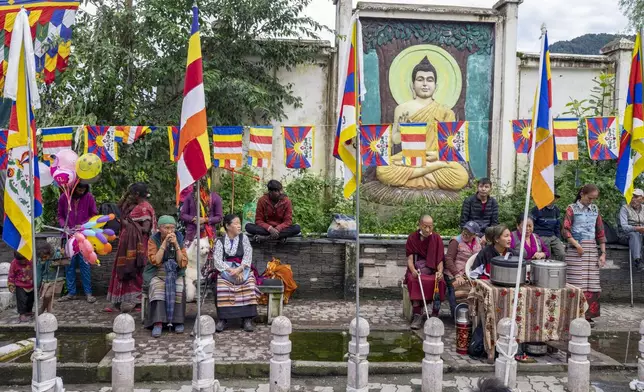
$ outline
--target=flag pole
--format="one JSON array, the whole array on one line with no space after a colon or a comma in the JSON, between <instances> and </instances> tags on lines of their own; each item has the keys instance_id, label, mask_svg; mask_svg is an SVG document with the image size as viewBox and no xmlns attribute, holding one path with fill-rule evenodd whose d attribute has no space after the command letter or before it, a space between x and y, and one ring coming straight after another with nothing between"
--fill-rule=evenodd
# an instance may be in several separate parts
<instances>
[{"instance_id":1,"label":"flag pole","mask_svg":"<svg viewBox=\"0 0 644 392\"><path fill-rule=\"evenodd\" d=\"M536 105L533 111L532 131L531 135L532 137L530 153L530 160L524 209L521 238L519 252L519 258L515 286L511 318L508 353L503 353L509 361L516 353L512 348L512 343L515 342L516 326L516 319L522 272L521 266L524 258L524 249L526 238L527 222L531 195L533 174L534 174L534 161L536 145L536 123L538 116L540 101L541 87L541 78L537 83ZM540 79L545 71L543 67L545 60L545 46L542 42L541 58L539 68ZM505 366L505 371L504 384L508 387L510 373L509 366ZM541 27L541 39L545 39L545 35L547 31L545 23ZM549 128L552 129L550 122L550 118L548 118Z\"/></svg>"},{"instance_id":2,"label":"flag pole","mask_svg":"<svg viewBox=\"0 0 644 392\"><path fill-rule=\"evenodd\" d=\"M201 333L200 327L201 307L201 283L200 260L200 240L201 236L200 229L200 218L201 220L200 211L201 206L200 193L200 180L197 180L196 190L195 194L197 206L196 211L196 231L197 251L196 259L197 281L197 307L196 336L198 341L200 341Z\"/></svg>"}]
</instances>

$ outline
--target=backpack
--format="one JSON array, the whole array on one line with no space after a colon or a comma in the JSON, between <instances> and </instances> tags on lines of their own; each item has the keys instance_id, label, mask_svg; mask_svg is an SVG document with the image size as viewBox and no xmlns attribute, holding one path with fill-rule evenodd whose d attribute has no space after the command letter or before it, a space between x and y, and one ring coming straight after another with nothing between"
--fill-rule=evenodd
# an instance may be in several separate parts
<instances>
[{"instance_id":1,"label":"backpack","mask_svg":"<svg viewBox=\"0 0 644 392\"><path fill-rule=\"evenodd\" d=\"M619 238L616 230L612 227L605 221L603 221L604 226L604 230L606 242L608 244L615 244L619 243Z\"/></svg>"},{"instance_id":2,"label":"backpack","mask_svg":"<svg viewBox=\"0 0 644 392\"><path fill-rule=\"evenodd\" d=\"M118 235L120 231L121 225L120 220L121 214L117 204L113 203L104 203L99 206L98 210L99 214L104 215L114 214L116 218L107 222L103 229L109 229L113 230L116 235Z\"/></svg>"}]
</instances>

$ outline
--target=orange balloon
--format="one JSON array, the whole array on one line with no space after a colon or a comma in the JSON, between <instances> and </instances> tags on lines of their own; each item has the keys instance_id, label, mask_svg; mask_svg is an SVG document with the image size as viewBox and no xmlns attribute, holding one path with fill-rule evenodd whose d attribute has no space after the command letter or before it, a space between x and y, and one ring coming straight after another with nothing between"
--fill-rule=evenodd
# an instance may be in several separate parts
<instances>
[{"instance_id":1,"label":"orange balloon","mask_svg":"<svg viewBox=\"0 0 644 392\"><path fill-rule=\"evenodd\" d=\"M112 252L112 246L109 242L104 245L103 251L105 255L110 254L108 253Z\"/></svg>"}]
</instances>

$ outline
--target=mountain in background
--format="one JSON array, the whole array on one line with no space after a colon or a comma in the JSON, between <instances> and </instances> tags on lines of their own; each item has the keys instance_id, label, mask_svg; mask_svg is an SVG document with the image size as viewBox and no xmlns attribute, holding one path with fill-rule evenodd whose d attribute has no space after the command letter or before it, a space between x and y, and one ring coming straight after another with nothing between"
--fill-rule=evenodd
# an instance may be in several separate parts
<instances>
[{"instance_id":1,"label":"mountain in background","mask_svg":"<svg viewBox=\"0 0 644 392\"><path fill-rule=\"evenodd\" d=\"M633 41L635 40L635 35L609 34L602 33L600 34L586 34L568 41L560 41L550 45L550 52L553 53L579 54L588 55L600 55L600 49L610 42L618 38L624 37Z\"/></svg>"}]
</instances>

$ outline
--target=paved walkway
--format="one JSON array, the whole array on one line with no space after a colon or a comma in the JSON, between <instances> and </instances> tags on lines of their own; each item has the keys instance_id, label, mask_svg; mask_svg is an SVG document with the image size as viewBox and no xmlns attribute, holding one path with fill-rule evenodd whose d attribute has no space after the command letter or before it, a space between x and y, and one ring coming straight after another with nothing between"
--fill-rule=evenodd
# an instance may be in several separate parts
<instances>
[{"instance_id":1,"label":"paved walkway","mask_svg":"<svg viewBox=\"0 0 644 392\"><path fill-rule=\"evenodd\" d=\"M545 375L536 374L527 376L518 376L517 390L521 392L564 392L567 381L565 374ZM420 374L405 376L370 376L369 390L384 392L415 392L421 390L421 383ZM292 391L305 392L346 392L346 377L322 377L314 379L292 379ZM628 383L635 377L637 373L614 372L607 374L593 375L592 384L596 392L621 392L628 391ZM269 392L268 380L220 380L221 392ZM470 377L463 375L446 374L443 383L443 392L472 392L479 381L479 377ZM135 384L135 392L191 392L191 386L187 383L163 384L156 383L152 384ZM110 392L111 387L103 385L69 385L65 384L66 392ZM6 392L28 392L30 388L23 386L8 388ZM480 377L487 377L492 376L488 374Z\"/></svg>"},{"instance_id":2,"label":"paved walkway","mask_svg":"<svg viewBox=\"0 0 644 392\"><path fill-rule=\"evenodd\" d=\"M343 301L309 301L295 300L284 307L284 313L292 322L295 330L308 329L324 329L333 328L347 332L349 324L355 313L355 303ZM150 332L139 323L141 313L132 313L138 323L135 335L137 349L136 356L138 364L178 363L182 364L191 363L193 337L188 333L180 335L164 332L161 338L155 339L150 336ZM254 333L244 333L237 327L232 326L224 333L216 335L216 362L265 362L269 360L270 327L264 324L258 324ZM71 326L75 327L93 325L111 328L113 320L117 314L102 312L108 304L103 298L94 304L89 304L83 300L55 304L54 311L60 327ZM369 320L372 330L408 330L408 326L401 316L401 302L397 300L362 301L361 316ZM596 331L638 331L640 322L644 317L644 304L638 304L632 309L630 305L614 304L603 304L602 309L602 317L597 320ZM445 306L441 311L441 317L446 326L444 359L449 366L481 366L485 363L455 353L455 331L448 310ZM18 324L18 316L15 309L10 309L0 313L0 328ZM536 359L543 364L565 364L567 355L563 352L556 352ZM614 365L618 363L605 356L592 352L591 361L594 365ZM186 329L187 333L192 330L196 313L196 304L188 304ZM202 313L213 315L215 310L211 299L202 307ZM260 306L260 314L265 314L266 308Z\"/></svg>"}]
</instances>

